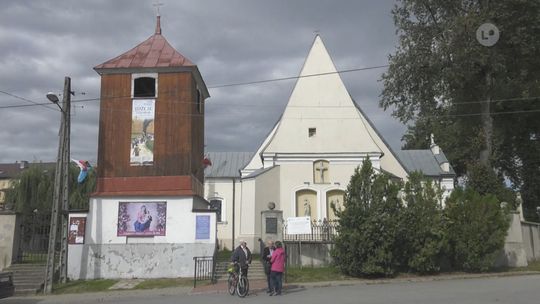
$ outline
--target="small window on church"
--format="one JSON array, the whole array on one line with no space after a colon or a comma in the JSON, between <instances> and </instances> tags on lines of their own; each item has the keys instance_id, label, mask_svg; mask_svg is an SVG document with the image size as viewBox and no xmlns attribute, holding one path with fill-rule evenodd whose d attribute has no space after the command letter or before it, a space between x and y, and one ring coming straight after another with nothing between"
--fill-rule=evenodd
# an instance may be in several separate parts
<instances>
[{"instance_id":1,"label":"small window on church","mask_svg":"<svg viewBox=\"0 0 540 304\"><path fill-rule=\"evenodd\" d=\"M308 136L311 137L315 136L316 134L316 128L309 128L308 131Z\"/></svg>"},{"instance_id":2,"label":"small window on church","mask_svg":"<svg viewBox=\"0 0 540 304\"><path fill-rule=\"evenodd\" d=\"M217 211L216 214L217 223L218 222L222 222L222 200L218 199L214 199L210 200L210 208Z\"/></svg>"},{"instance_id":3,"label":"small window on church","mask_svg":"<svg viewBox=\"0 0 540 304\"><path fill-rule=\"evenodd\" d=\"M156 78L150 77L138 77L140 78L135 78L133 82L133 97L135 98L146 97L156 97Z\"/></svg>"}]
</instances>

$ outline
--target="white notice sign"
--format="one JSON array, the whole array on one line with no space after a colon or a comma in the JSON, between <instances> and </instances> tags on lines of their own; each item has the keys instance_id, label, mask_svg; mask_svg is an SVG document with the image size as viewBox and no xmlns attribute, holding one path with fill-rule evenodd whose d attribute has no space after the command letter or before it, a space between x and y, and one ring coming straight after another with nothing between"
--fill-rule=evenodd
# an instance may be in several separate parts
<instances>
[{"instance_id":1,"label":"white notice sign","mask_svg":"<svg viewBox=\"0 0 540 304\"><path fill-rule=\"evenodd\" d=\"M301 234L311 234L311 221L310 217L289 217L291 218L287 218L287 225L286 234L292 235Z\"/></svg>"}]
</instances>

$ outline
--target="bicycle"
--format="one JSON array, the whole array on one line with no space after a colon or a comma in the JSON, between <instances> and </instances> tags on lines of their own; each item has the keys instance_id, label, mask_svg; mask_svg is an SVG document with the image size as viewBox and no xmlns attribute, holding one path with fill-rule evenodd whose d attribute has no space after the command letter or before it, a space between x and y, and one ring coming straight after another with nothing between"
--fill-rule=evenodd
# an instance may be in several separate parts
<instances>
[{"instance_id":1,"label":"bicycle","mask_svg":"<svg viewBox=\"0 0 540 304\"><path fill-rule=\"evenodd\" d=\"M235 293L242 298L248 295L249 289L249 281L247 277L243 275L241 270L237 263L234 263L229 269L228 287L228 291L230 295L234 295Z\"/></svg>"}]
</instances>

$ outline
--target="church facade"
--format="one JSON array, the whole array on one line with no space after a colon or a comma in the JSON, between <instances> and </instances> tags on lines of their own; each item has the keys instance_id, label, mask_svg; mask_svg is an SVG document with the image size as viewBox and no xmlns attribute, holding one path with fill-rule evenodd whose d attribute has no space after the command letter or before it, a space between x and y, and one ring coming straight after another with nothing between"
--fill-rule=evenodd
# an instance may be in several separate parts
<instances>
[{"instance_id":1,"label":"church facade","mask_svg":"<svg viewBox=\"0 0 540 304\"><path fill-rule=\"evenodd\" d=\"M246 240L252 248L258 249L257 240L264 236L263 213L273 206L284 218L309 216L312 220L336 220L331 205L342 206L346 188L355 169L368 157L376 171L388 173L397 179L406 180L411 172L420 171L440 184L446 198L453 189L455 175L442 150L432 141L431 149L394 151L387 143L348 92L320 36L316 36L284 112L255 153L213 152L208 153L213 165L205 169L205 197L218 212L218 240L221 247L232 248L238 239Z\"/></svg>"}]
</instances>

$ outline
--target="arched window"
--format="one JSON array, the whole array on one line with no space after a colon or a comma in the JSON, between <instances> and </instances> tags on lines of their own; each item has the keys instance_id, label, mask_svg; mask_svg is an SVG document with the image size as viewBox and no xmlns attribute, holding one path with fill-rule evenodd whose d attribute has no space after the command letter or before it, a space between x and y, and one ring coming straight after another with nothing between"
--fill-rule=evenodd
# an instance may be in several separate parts
<instances>
[{"instance_id":1,"label":"arched window","mask_svg":"<svg viewBox=\"0 0 540 304\"><path fill-rule=\"evenodd\" d=\"M343 210L344 206L345 191L341 190L331 190L326 193L326 204L327 216L328 220L336 220L338 216L336 216L333 208L332 207L333 204L337 210Z\"/></svg>"},{"instance_id":2,"label":"arched window","mask_svg":"<svg viewBox=\"0 0 540 304\"><path fill-rule=\"evenodd\" d=\"M313 163L313 179L315 184L321 184L330 183L329 174L329 162L325 160L318 160Z\"/></svg>"},{"instance_id":3,"label":"arched window","mask_svg":"<svg viewBox=\"0 0 540 304\"><path fill-rule=\"evenodd\" d=\"M317 206L317 192L313 190L305 189L304 190L300 190L296 192L296 216L299 217L308 216L312 219L318 219Z\"/></svg>"}]
</instances>

